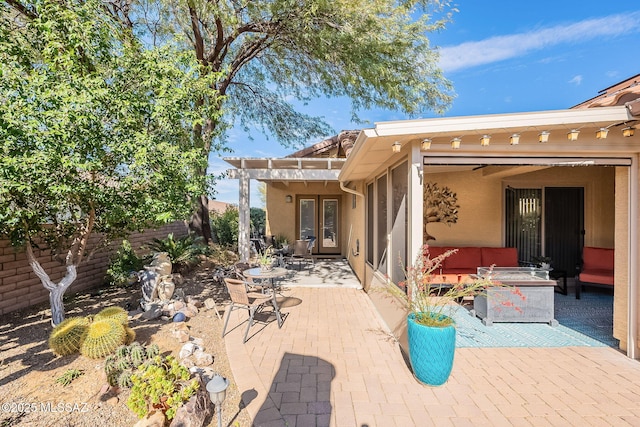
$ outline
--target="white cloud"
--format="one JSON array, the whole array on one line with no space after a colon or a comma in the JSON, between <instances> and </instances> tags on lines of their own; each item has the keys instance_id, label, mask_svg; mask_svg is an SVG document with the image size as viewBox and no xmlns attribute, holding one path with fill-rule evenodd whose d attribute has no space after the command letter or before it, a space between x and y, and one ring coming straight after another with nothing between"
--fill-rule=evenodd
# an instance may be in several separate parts
<instances>
[{"instance_id":1,"label":"white cloud","mask_svg":"<svg viewBox=\"0 0 640 427\"><path fill-rule=\"evenodd\" d=\"M493 37L479 41L466 42L456 46L440 48L440 67L447 73L480 65L492 63L524 55L529 52L542 49L560 44L582 42L605 36L616 36L640 31L640 11L626 14L618 14L596 19L590 19L572 24L540 29L525 33Z\"/></svg>"},{"instance_id":2,"label":"white cloud","mask_svg":"<svg viewBox=\"0 0 640 427\"><path fill-rule=\"evenodd\" d=\"M570 80L569 79L569 83L578 86L582 83L583 77L582 75L577 75Z\"/></svg>"}]
</instances>

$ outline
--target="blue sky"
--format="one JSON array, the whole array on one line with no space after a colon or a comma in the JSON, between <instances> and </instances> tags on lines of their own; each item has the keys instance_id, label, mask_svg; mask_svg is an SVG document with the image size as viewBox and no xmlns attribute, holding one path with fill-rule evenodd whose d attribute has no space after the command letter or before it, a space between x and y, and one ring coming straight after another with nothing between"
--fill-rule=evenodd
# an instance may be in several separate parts
<instances>
[{"instance_id":1,"label":"blue sky","mask_svg":"<svg viewBox=\"0 0 640 427\"><path fill-rule=\"evenodd\" d=\"M444 31L430 34L431 44L440 51L440 65L446 77L453 83L456 97L444 117L562 109L567 108L593 97L602 89L640 73L640 3L636 0L540 0L533 2L460 0L456 3L458 11ZM375 110L358 113L368 124L352 124L349 100L323 98L301 107L308 114L323 116L335 131L372 127L375 122L408 119L402 112ZM229 145L234 152L228 157L280 157L294 151L283 147L272 138L268 138L255 131L249 135L236 128L230 132ZM238 204L238 180L223 179L216 183L216 200ZM218 173L231 167L216 156L210 159L210 172ZM251 206L261 207L255 183L251 182ZM312 145L320 140L314 140L305 145ZM437 117L433 114L423 117Z\"/></svg>"}]
</instances>

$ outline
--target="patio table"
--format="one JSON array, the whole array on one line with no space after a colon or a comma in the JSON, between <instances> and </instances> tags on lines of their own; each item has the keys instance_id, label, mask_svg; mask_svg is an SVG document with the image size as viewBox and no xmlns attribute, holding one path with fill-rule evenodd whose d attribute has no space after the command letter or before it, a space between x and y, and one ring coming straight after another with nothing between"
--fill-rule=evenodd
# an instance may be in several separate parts
<instances>
[{"instance_id":1,"label":"patio table","mask_svg":"<svg viewBox=\"0 0 640 427\"><path fill-rule=\"evenodd\" d=\"M244 275L253 279L268 279L267 282L271 284L272 302L277 319L279 328L282 326L282 317L280 313L276 297L275 286L275 278L284 277L288 272L287 268L275 267L269 270L262 270L259 266L242 271Z\"/></svg>"}]
</instances>

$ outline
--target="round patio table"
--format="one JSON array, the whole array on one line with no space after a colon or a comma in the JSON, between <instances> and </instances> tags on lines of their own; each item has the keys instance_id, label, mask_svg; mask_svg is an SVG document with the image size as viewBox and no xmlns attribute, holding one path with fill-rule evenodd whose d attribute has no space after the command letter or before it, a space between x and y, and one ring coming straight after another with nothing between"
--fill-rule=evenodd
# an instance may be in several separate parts
<instances>
[{"instance_id":1,"label":"round patio table","mask_svg":"<svg viewBox=\"0 0 640 427\"><path fill-rule=\"evenodd\" d=\"M282 318L279 309L276 297L274 278L284 277L289 271L285 268L279 267L275 267L269 270L263 270L259 267L255 267L243 271L243 274L247 277L255 279L270 279L267 281L271 284L272 302L277 319L279 328L282 326Z\"/></svg>"}]
</instances>

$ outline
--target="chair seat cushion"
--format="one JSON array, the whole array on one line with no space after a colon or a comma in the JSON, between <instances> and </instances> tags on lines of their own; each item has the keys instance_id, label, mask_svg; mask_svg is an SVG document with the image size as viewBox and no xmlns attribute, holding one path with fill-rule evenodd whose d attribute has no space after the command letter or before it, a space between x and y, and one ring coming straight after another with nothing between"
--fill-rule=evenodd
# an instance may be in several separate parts
<instances>
[{"instance_id":1,"label":"chair seat cushion","mask_svg":"<svg viewBox=\"0 0 640 427\"><path fill-rule=\"evenodd\" d=\"M612 270L598 269L589 269L581 272L578 277L581 282L590 283L594 283L614 286L614 275Z\"/></svg>"}]
</instances>

